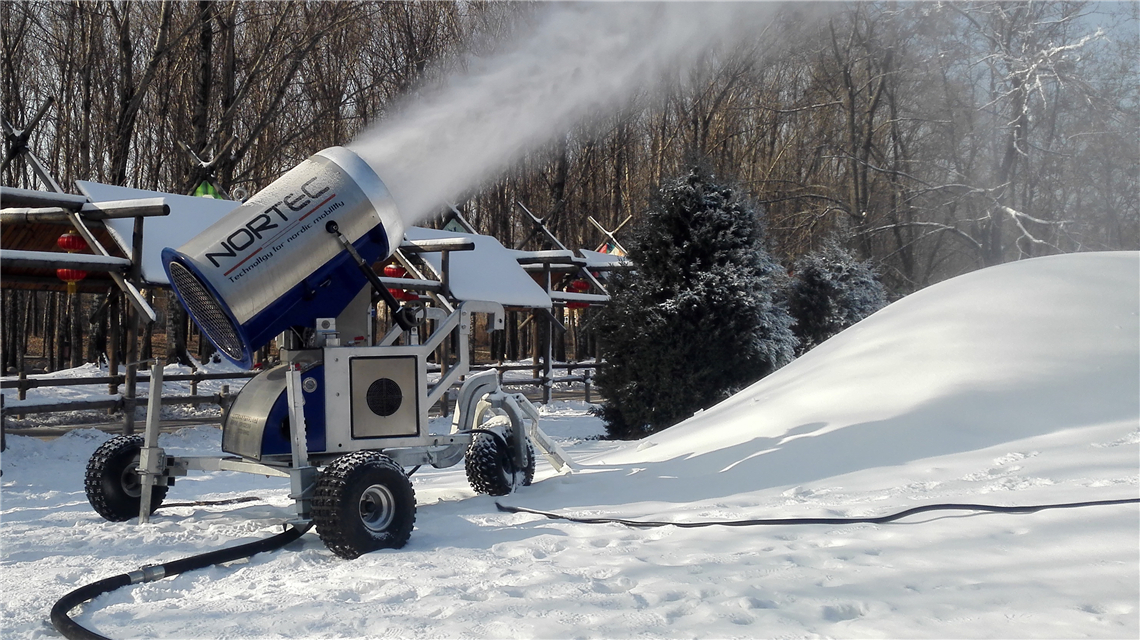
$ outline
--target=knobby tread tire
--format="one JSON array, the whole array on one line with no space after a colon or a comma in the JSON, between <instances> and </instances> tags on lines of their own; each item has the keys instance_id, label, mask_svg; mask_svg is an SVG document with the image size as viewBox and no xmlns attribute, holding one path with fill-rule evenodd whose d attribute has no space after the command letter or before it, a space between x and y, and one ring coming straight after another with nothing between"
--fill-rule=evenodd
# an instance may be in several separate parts
<instances>
[{"instance_id":1,"label":"knobby tread tire","mask_svg":"<svg viewBox=\"0 0 1140 640\"><path fill-rule=\"evenodd\" d=\"M498 438L485 433L475 433L465 456L465 472L470 485L477 493L492 496L503 496L512 493L516 485L514 466L509 449L505 448ZM535 454L532 446L528 440L527 445L528 462L521 479L521 486L529 486L533 480L535 469ZM502 430L502 437L509 443L513 429L509 426Z\"/></svg>"},{"instance_id":2,"label":"knobby tread tire","mask_svg":"<svg viewBox=\"0 0 1140 640\"><path fill-rule=\"evenodd\" d=\"M105 519L114 522L123 522L139 516L141 496L131 496L123 485L122 478L127 466L136 466L144 441L141 435L117 436L99 446L89 459L86 469L84 486L87 497L94 510ZM152 514L160 506L168 491L168 486L156 485L152 489L151 510Z\"/></svg>"},{"instance_id":3,"label":"knobby tread tire","mask_svg":"<svg viewBox=\"0 0 1140 640\"><path fill-rule=\"evenodd\" d=\"M414 489L405 471L390 458L377 451L359 451L340 457L324 468L318 478L312 501L313 522L322 541L335 554L346 559L353 559L371 551L386 548L402 548L409 539L415 522L416 508ZM381 484L387 487L395 501L393 520L384 532L378 533L366 528L359 511L362 493L375 484Z\"/></svg>"}]
</instances>

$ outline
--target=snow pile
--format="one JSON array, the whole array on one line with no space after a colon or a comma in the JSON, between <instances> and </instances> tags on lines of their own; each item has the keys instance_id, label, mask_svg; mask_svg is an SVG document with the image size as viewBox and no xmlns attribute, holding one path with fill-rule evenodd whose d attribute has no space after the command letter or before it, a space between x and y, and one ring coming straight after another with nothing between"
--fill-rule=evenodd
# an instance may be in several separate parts
<instances>
[{"instance_id":1,"label":"snow pile","mask_svg":"<svg viewBox=\"0 0 1140 640\"><path fill-rule=\"evenodd\" d=\"M343 562L310 533L283 552L120 590L77 612L77 620L110 637L406 637L557 638L842 636L846 637L1140 637L1140 523L1135 505L1007 515L934 512L889 525L797 526L630 529L616 525L587 525L497 512L492 498L474 496L458 468L422 469L413 476L419 508L410 545ZM876 314L734 398L644 442L618 443L593 439L602 428L579 402L546 406L542 423L582 466L578 474L558 476L541 459L536 484L502 501L566 514L685 520L886 514L919 504L953 501L1011 505L1136 497L1140 480L1140 345L1140 258L1136 253L1075 255L1027 261L978 272L922 291ZM104 523L87 505L82 488L83 464L106 434L86 429L49 442L14 436L4 458L0 624L5 638L55 637L46 620L49 607L70 588L123 571L269 535L291 514L286 481L220 472L179 479L167 502L258 495L265 501L228 507L177 507L159 510L150 525ZM215 453L221 438L215 428L201 427L163 436L160 444L175 453Z\"/></svg>"},{"instance_id":2,"label":"snow pile","mask_svg":"<svg viewBox=\"0 0 1140 640\"><path fill-rule=\"evenodd\" d=\"M598 463L633 465L653 463L687 490L679 499L688 502L704 490L721 496L720 485L749 491L822 480L857 471L906 465L928 458L1003 446L1023 439L1109 425L1135 430L1140 410L1140 270L1135 252L1068 255L1013 263L965 275L909 296L847 330L775 374L755 384L725 402L665 432L602 457Z\"/></svg>"}]
</instances>

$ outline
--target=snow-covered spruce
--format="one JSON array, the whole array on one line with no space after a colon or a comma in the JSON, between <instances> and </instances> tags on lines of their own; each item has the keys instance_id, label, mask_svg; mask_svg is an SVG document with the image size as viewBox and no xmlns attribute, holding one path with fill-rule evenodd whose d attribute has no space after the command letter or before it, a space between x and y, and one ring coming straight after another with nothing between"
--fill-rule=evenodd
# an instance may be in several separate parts
<instances>
[{"instance_id":1,"label":"snow-covered spruce","mask_svg":"<svg viewBox=\"0 0 1140 640\"><path fill-rule=\"evenodd\" d=\"M776 298L784 271L767 253L759 213L739 193L721 184L705 170L695 167L688 175L665 183L629 245L628 256L635 268L629 272L616 274L610 288L611 302L595 321L606 366L598 371L596 383L606 402L601 414L612 437L634 439L661 430L719 402L746 385L764 377L792 360L796 343L791 317Z\"/></svg>"},{"instance_id":2,"label":"snow-covered spruce","mask_svg":"<svg viewBox=\"0 0 1140 640\"><path fill-rule=\"evenodd\" d=\"M348 454L333 461L319 474L312 502L313 522L321 539L330 550L345 559L353 559L371 551L384 548L401 548L407 543L414 525L416 510L415 494L410 480L402 467L380 452L361 451Z\"/></svg>"},{"instance_id":3,"label":"snow-covered spruce","mask_svg":"<svg viewBox=\"0 0 1140 640\"><path fill-rule=\"evenodd\" d=\"M796 321L793 329L800 342L798 352L802 354L882 308L887 303L885 290L869 262L860 262L834 242L828 242L821 250L803 256L794 264L791 282L787 290L788 309Z\"/></svg>"},{"instance_id":4,"label":"snow-covered spruce","mask_svg":"<svg viewBox=\"0 0 1140 640\"><path fill-rule=\"evenodd\" d=\"M139 516L142 488L137 469L144 440L141 435L118 436L102 444L92 455L87 465L84 486L87 497L94 510L109 521L120 522ZM156 485L152 488L151 511L157 509L167 494L168 487Z\"/></svg>"}]
</instances>

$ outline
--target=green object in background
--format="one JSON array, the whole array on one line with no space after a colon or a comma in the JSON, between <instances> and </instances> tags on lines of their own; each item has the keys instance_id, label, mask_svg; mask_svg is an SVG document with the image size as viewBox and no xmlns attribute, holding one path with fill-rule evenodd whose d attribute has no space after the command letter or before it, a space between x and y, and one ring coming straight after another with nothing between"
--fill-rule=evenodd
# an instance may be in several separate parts
<instances>
[{"instance_id":1,"label":"green object in background","mask_svg":"<svg viewBox=\"0 0 1140 640\"><path fill-rule=\"evenodd\" d=\"M221 195L218 192L216 188L210 181L206 180L199 184L191 195L201 197L210 197L216 199L223 199Z\"/></svg>"},{"instance_id":2,"label":"green object in background","mask_svg":"<svg viewBox=\"0 0 1140 640\"><path fill-rule=\"evenodd\" d=\"M456 233L467 233L467 231L455 218L451 218L443 227L444 230Z\"/></svg>"}]
</instances>

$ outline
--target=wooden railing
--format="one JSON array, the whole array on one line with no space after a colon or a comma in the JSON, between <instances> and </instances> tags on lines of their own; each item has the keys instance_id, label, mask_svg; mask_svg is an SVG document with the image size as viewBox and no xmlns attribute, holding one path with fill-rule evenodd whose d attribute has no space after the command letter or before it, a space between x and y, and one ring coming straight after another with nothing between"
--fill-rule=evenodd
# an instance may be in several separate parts
<instances>
[{"instance_id":1,"label":"wooden railing","mask_svg":"<svg viewBox=\"0 0 1140 640\"><path fill-rule=\"evenodd\" d=\"M106 376L83 378L28 378L22 374L17 380L0 380L0 389L18 389L18 396L21 400L25 399L27 390L37 388L67 386L100 385L118 385L125 384L125 375ZM192 394L196 392L197 383L205 380L246 379L256 376L259 372L209 373L198 372L193 374L163 375L163 382L190 381ZM137 383L141 384L149 381L149 375L140 374L137 378Z\"/></svg>"},{"instance_id":2,"label":"wooden railing","mask_svg":"<svg viewBox=\"0 0 1140 640\"><path fill-rule=\"evenodd\" d=\"M31 389L76 386L107 385L112 388L125 384L125 375L79 378L31 378L21 375L17 380L0 380L0 389L17 389L20 403L8 407L0 395L0 422L11 416L83 410L102 410L124 412L142 404L142 400L135 395L107 394L117 396L104 399L24 403L27 391ZM472 372L496 369L502 374L509 371L538 371L538 377L503 380L503 386L537 386L549 391L554 384L583 382L585 402L592 402L593 379L596 369L596 363L551 363L550 370L566 370L566 376L547 376L542 365L476 365L471 368ZM162 396L161 405L188 405L214 404L225 409L235 396L229 392L228 385L224 385L218 394L198 395L197 388L200 382L210 380L247 379L257 376L258 372L198 373L163 376L163 382L191 382L190 396ZM141 385L149 382L149 375L139 374L135 383ZM429 367L429 372L438 372L438 367ZM442 410L446 413L448 408L445 404ZM573 375L576 370L580 370L581 374Z\"/></svg>"},{"instance_id":3,"label":"wooden railing","mask_svg":"<svg viewBox=\"0 0 1140 640\"><path fill-rule=\"evenodd\" d=\"M498 365L494 364L474 365L470 368L472 372L480 372L493 369L498 370L501 374L510 371L536 371L538 376L531 378L503 380L503 386L535 386L549 389L554 384L562 383L581 382L584 386L584 398L587 403L592 402L593 381L597 367L597 363L551 363L550 369L566 369L567 375L563 376L547 376L542 365ZM438 366L429 365L428 372L439 372ZM581 375L572 375L574 370L582 370Z\"/></svg>"},{"instance_id":4,"label":"wooden railing","mask_svg":"<svg viewBox=\"0 0 1140 640\"><path fill-rule=\"evenodd\" d=\"M74 386L107 385L112 388L125 384L126 375L121 375L78 378L27 378L24 374L15 380L0 380L0 389L17 389L19 404L8 407L0 395L0 420L12 416L83 410L131 411L141 403L137 393L125 396L117 393L109 393L112 397L104 399L24 403L27 391L31 389ZM217 394L199 395L197 387L200 382L208 380L246 379L254 377L259 372L209 373L198 373L163 376L164 382L191 382L190 396L162 396L161 405L190 405L213 404L225 408L233 397L226 384ZM139 375L136 380L137 385L149 383L149 375Z\"/></svg>"}]
</instances>

